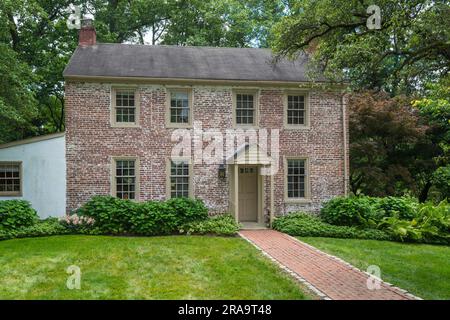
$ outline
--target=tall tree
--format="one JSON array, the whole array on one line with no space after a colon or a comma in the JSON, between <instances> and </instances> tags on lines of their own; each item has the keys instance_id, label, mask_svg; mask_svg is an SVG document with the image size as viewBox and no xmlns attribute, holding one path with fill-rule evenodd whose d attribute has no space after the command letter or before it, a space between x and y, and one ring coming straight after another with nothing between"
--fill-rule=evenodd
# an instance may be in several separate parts
<instances>
[{"instance_id":1,"label":"tall tree","mask_svg":"<svg viewBox=\"0 0 450 320\"><path fill-rule=\"evenodd\" d=\"M381 24L379 29L369 28L367 22L373 13L366 10L374 4L373 0L292 0L287 16L280 21L275 28L272 43L277 52L283 55L295 56L299 51L308 51L312 57L312 71L319 70L324 71L327 76L338 81L349 80L353 88L382 89L393 95L403 93L409 94L417 90L424 82L438 79L450 70L450 0L380 0L375 3L381 9Z\"/></svg>"}]
</instances>

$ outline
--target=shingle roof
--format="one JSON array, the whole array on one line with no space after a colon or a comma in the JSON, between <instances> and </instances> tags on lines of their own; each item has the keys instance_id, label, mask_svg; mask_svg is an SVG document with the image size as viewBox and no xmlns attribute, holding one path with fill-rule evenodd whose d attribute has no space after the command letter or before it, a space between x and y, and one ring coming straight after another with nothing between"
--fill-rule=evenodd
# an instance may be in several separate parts
<instances>
[{"instance_id":1,"label":"shingle roof","mask_svg":"<svg viewBox=\"0 0 450 320\"><path fill-rule=\"evenodd\" d=\"M281 59L274 64L271 49L243 48L186 47L176 46L114 44L97 44L92 46L77 47L64 72L64 77L77 76L128 77L151 78L164 78L214 80L278 81L295 82L304 82L308 80L305 74L305 69L307 60L306 56L301 56L293 61L285 59Z\"/></svg>"}]
</instances>

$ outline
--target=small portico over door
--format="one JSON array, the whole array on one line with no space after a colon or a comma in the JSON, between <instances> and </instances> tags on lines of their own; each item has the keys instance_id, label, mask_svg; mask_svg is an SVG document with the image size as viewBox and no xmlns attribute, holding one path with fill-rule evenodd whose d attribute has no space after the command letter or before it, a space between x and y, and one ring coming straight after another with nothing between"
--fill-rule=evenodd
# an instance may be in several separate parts
<instances>
[{"instance_id":1,"label":"small portico over door","mask_svg":"<svg viewBox=\"0 0 450 320\"><path fill-rule=\"evenodd\" d=\"M271 164L271 160L257 145L253 146L246 145L241 148L231 157L227 159L229 171L230 193L230 211L234 216L237 222L257 224L261 226L265 226L264 215L264 177L261 173L263 168Z\"/></svg>"}]
</instances>

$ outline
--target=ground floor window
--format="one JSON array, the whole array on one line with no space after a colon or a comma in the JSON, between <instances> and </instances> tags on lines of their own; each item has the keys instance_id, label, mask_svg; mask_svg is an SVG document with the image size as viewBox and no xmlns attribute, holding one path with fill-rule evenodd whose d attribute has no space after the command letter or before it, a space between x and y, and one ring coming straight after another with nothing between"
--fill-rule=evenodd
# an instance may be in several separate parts
<instances>
[{"instance_id":1,"label":"ground floor window","mask_svg":"<svg viewBox=\"0 0 450 320\"><path fill-rule=\"evenodd\" d=\"M137 159L114 159L115 168L114 173L114 195L119 198L124 199L129 199L133 200L137 199L138 180L137 177Z\"/></svg>"},{"instance_id":2,"label":"ground floor window","mask_svg":"<svg viewBox=\"0 0 450 320\"><path fill-rule=\"evenodd\" d=\"M0 162L0 196L21 196L22 189L21 176L21 162Z\"/></svg>"},{"instance_id":3,"label":"ground floor window","mask_svg":"<svg viewBox=\"0 0 450 320\"><path fill-rule=\"evenodd\" d=\"M287 159L286 163L287 165L286 176L287 174L287 198L291 199L306 198L306 189L307 167L305 159Z\"/></svg>"},{"instance_id":4,"label":"ground floor window","mask_svg":"<svg viewBox=\"0 0 450 320\"><path fill-rule=\"evenodd\" d=\"M169 178L170 198L189 197L191 193L191 168L189 160L175 160L171 159L169 167Z\"/></svg>"}]
</instances>

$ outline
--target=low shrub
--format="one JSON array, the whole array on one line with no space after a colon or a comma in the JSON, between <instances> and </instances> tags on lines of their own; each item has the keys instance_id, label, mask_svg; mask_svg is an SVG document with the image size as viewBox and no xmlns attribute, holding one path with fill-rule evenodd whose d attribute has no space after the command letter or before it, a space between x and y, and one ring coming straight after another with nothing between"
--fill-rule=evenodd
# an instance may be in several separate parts
<instances>
[{"instance_id":1,"label":"low shrub","mask_svg":"<svg viewBox=\"0 0 450 320\"><path fill-rule=\"evenodd\" d=\"M177 212L175 208L165 202L153 201L149 201L140 204L131 218L131 227L130 232L134 234L145 235L170 234L177 231L177 227L181 225L181 218L177 216Z\"/></svg>"},{"instance_id":2,"label":"low shrub","mask_svg":"<svg viewBox=\"0 0 450 320\"><path fill-rule=\"evenodd\" d=\"M410 220L402 219L398 213L397 213L390 217L386 217L379 223L378 228L384 230L392 235L396 240L403 241L422 242L429 243L450 244L450 205L445 201L440 202L437 206L430 202L419 205L416 217Z\"/></svg>"},{"instance_id":3,"label":"low shrub","mask_svg":"<svg viewBox=\"0 0 450 320\"><path fill-rule=\"evenodd\" d=\"M95 222L86 232L93 234L125 234L148 235L167 234L177 232L182 225L190 222L204 220L208 218L208 211L203 202L197 199L181 198L176 198L165 201L158 201L136 202L129 200L120 199L110 196L95 196L75 212L80 216L93 218Z\"/></svg>"},{"instance_id":4,"label":"low shrub","mask_svg":"<svg viewBox=\"0 0 450 320\"><path fill-rule=\"evenodd\" d=\"M378 208L384 212L383 216L387 217L396 215L397 213L401 220L402 219L411 220L417 216L418 206L419 205L416 199L411 197L386 197L382 198L379 198L377 205Z\"/></svg>"},{"instance_id":5,"label":"low shrub","mask_svg":"<svg viewBox=\"0 0 450 320\"><path fill-rule=\"evenodd\" d=\"M60 223L65 226L67 230L68 230L72 233L87 233L85 234L93 233L93 225L95 221L93 218L85 216L80 216L76 214L71 214L61 218L60 219Z\"/></svg>"},{"instance_id":6,"label":"low shrub","mask_svg":"<svg viewBox=\"0 0 450 320\"><path fill-rule=\"evenodd\" d=\"M377 221L381 220L385 214L384 211L379 209L378 204L378 199L370 197L336 197L326 202L323 207L320 213L320 216L324 222L335 225L342 226L375 226Z\"/></svg>"},{"instance_id":7,"label":"low shrub","mask_svg":"<svg viewBox=\"0 0 450 320\"><path fill-rule=\"evenodd\" d=\"M33 225L29 226L20 227L13 230L0 230L0 240L4 240L8 239L17 238L33 237L46 236L67 234L72 232L64 226L57 218L49 218L44 220L38 221Z\"/></svg>"},{"instance_id":8,"label":"low shrub","mask_svg":"<svg viewBox=\"0 0 450 320\"><path fill-rule=\"evenodd\" d=\"M174 209L176 216L178 220L176 225L181 225L190 222L195 221L204 220L208 218L208 210L202 201L198 199L184 198L173 198L166 201L166 204Z\"/></svg>"},{"instance_id":9,"label":"low shrub","mask_svg":"<svg viewBox=\"0 0 450 320\"><path fill-rule=\"evenodd\" d=\"M364 196L356 197L337 197L325 203L320 213L322 220L333 225L350 226L358 226L368 228L377 228L377 226L384 218L389 217L398 216L402 219L411 220L417 216L418 206L419 205L416 199L409 197L388 197L380 198Z\"/></svg>"},{"instance_id":10,"label":"low shrub","mask_svg":"<svg viewBox=\"0 0 450 320\"><path fill-rule=\"evenodd\" d=\"M276 218L273 224L274 229L288 234L294 236L326 237L339 238L371 239L376 240L391 240L391 237L387 233L380 230L372 229L359 229L355 227L332 225L323 221L318 217L311 216L305 213L299 212Z\"/></svg>"},{"instance_id":11,"label":"low shrub","mask_svg":"<svg viewBox=\"0 0 450 320\"><path fill-rule=\"evenodd\" d=\"M240 228L240 226L231 215L227 214L211 217L205 220L190 222L182 226L179 231L180 233L191 234L211 234L225 236L232 236L237 234Z\"/></svg>"},{"instance_id":12,"label":"low shrub","mask_svg":"<svg viewBox=\"0 0 450 320\"><path fill-rule=\"evenodd\" d=\"M139 203L129 200L124 200L110 196L94 196L80 208L77 210L76 214L80 216L90 217L94 219L95 222L92 227L92 232L102 234L125 234L130 232L132 223L132 217L136 214L139 204Z\"/></svg>"},{"instance_id":13,"label":"low shrub","mask_svg":"<svg viewBox=\"0 0 450 320\"><path fill-rule=\"evenodd\" d=\"M0 230L3 230L7 232L12 230L16 230L23 227L31 226L38 221L38 217L37 212L33 209L28 201L22 200L4 200L0 202Z\"/></svg>"}]
</instances>

